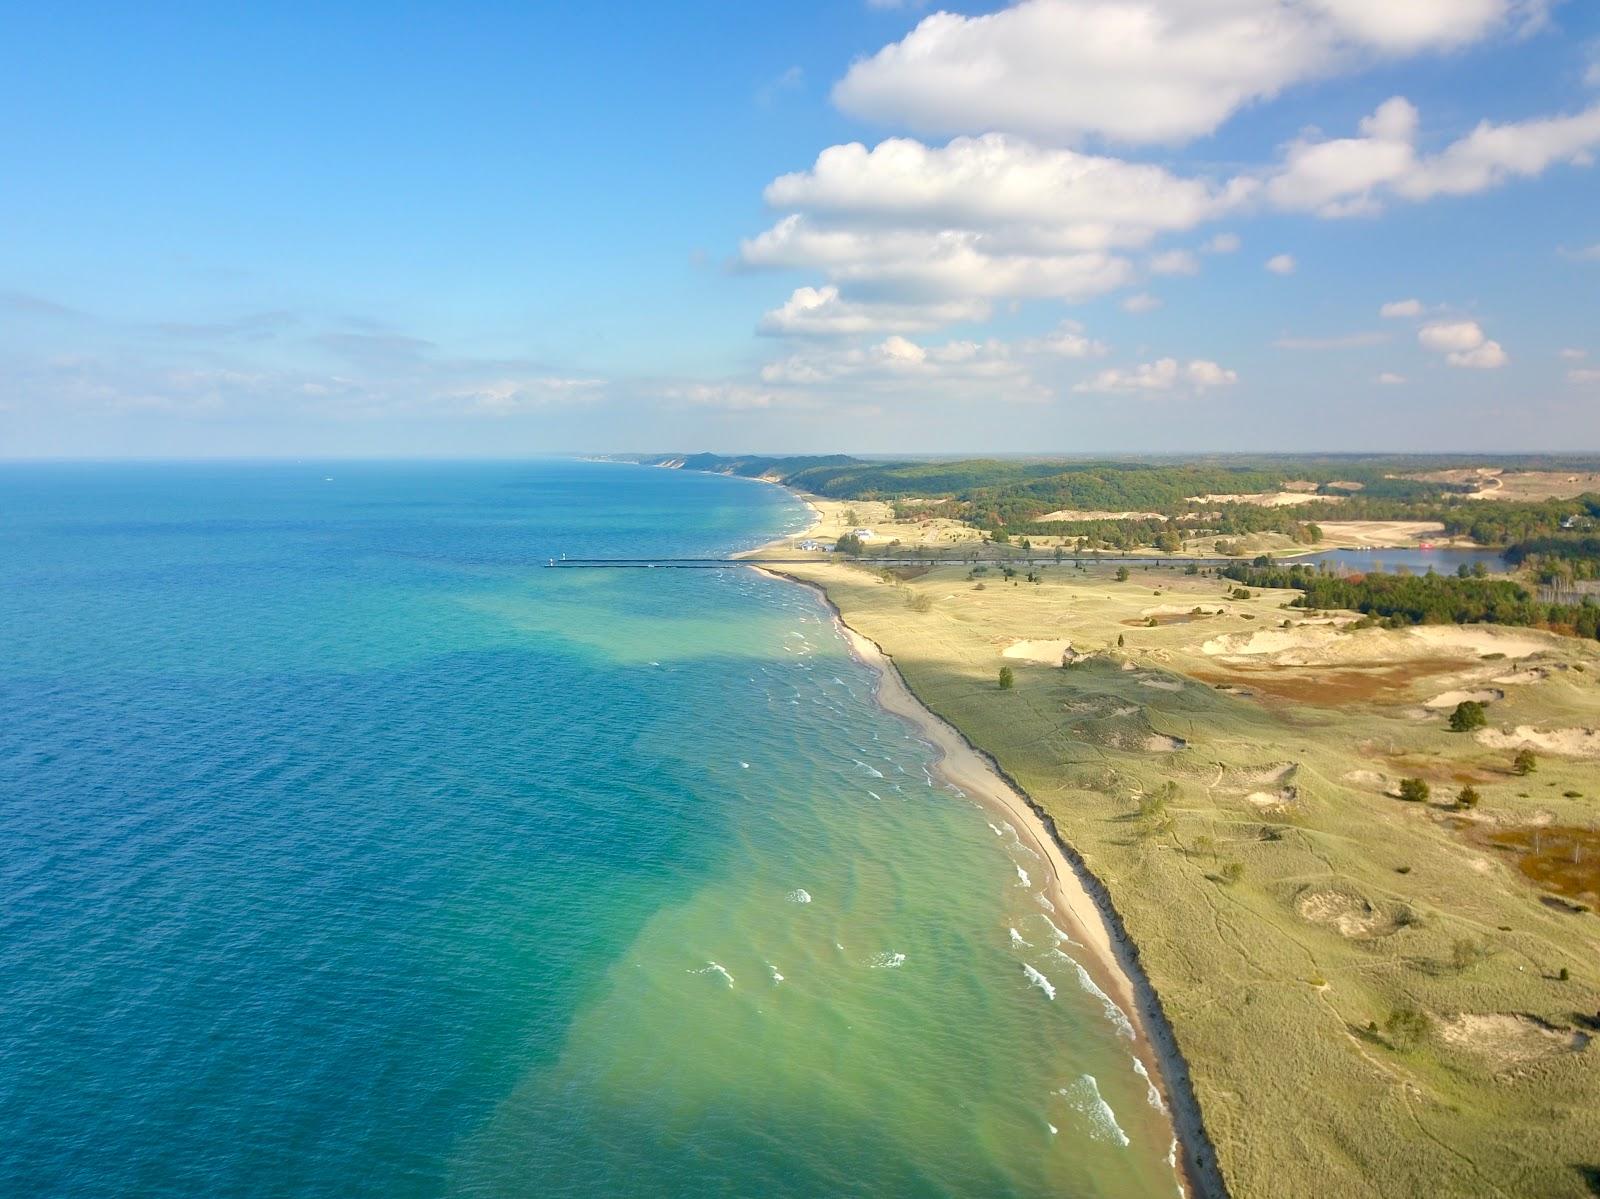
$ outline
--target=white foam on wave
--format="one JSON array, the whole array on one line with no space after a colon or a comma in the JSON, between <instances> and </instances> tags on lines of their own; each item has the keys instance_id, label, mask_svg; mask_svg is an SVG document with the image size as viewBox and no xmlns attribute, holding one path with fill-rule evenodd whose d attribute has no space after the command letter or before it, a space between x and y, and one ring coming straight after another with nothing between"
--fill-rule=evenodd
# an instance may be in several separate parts
<instances>
[{"instance_id":1,"label":"white foam on wave","mask_svg":"<svg viewBox=\"0 0 1600 1199\"><path fill-rule=\"evenodd\" d=\"M1009 934L1012 945L1019 948L1030 948L1031 944L1022 937L1020 933L1014 926L1009 929Z\"/></svg>"},{"instance_id":2,"label":"white foam on wave","mask_svg":"<svg viewBox=\"0 0 1600 1199\"><path fill-rule=\"evenodd\" d=\"M788 902L799 904L808 904L812 902L812 897L810 893L802 888L798 888L785 895Z\"/></svg>"},{"instance_id":3,"label":"white foam on wave","mask_svg":"<svg viewBox=\"0 0 1600 1199\"><path fill-rule=\"evenodd\" d=\"M1014 864L1019 881L1019 885L1025 888L1031 886L1031 880L1028 874L1021 865Z\"/></svg>"},{"instance_id":4,"label":"white foam on wave","mask_svg":"<svg viewBox=\"0 0 1600 1199\"><path fill-rule=\"evenodd\" d=\"M1115 1112L1099 1093L1097 1082L1093 1075L1087 1073L1058 1092L1074 1110L1084 1116L1088 1126L1088 1133L1091 1139L1105 1141L1114 1141L1124 1147L1129 1145L1129 1139L1116 1120Z\"/></svg>"},{"instance_id":5,"label":"white foam on wave","mask_svg":"<svg viewBox=\"0 0 1600 1199\"><path fill-rule=\"evenodd\" d=\"M1054 1124L1047 1122L1047 1127L1052 1135L1056 1135L1059 1133L1059 1129Z\"/></svg>"},{"instance_id":6,"label":"white foam on wave","mask_svg":"<svg viewBox=\"0 0 1600 1199\"><path fill-rule=\"evenodd\" d=\"M1023 971L1031 983L1040 989L1053 1001L1056 996L1056 989L1049 979L1030 964L1023 963Z\"/></svg>"},{"instance_id":7,"label":"white foam on wave","mask_svg":"<svg viewBox=\"0 0 1600 1199\"><path fill-rule=\"evenodd\" d=\"M1059 943L1076 944L1069 935L1062 930L1046 915L1041 915L1039 918L1045 922Z\"/></svg>"},{"instance_id":8,"label":"white foam on wave","mask_svg":"<svg viewBox=\"0 0 1600 1199\"><path fill-rule=\"evenodd\" d=\"M750 763L746 761L741 760L740 763L741 768L746 770L750 769Z\"/></svg>"},{"instance_id":9,"label":"white foam on wave","mask_svg":"<svg viewBox=\"0 0 1600 1199\"><path fill-rule=\"evenodd\" d=\"M1165 1105L1144 1064L1138 1057L1134 1056L1132 1060L1135 1071L1147 1084L1147 1099L1151 1106L1159 1112L1165 1112Z\"/></svg>"},{"instance_id":10,"label":"white foam on wave","mask_svg":"<svg viewBox=\"0 0 1600 1199\"><path fill-rule=\"evenodd\" d=\"M1055 913L1057 909L1053 903L1043 894L1039 892L1035 897L1042 908L1051 913Z\"/></svg>"},{"instance_id":11,"label":"white foam on wave","mask_svg":"<svg viewBox=\"0 0 1600 1199\"><path fill-rule=\"evenodd\" d=\"M709 961L705 967L698 969L691 969L686 972L693 974L701 974L716 973L722 976L731 989L734 985L734 978L725 967L714 961Z\"/></svg>"},{"instance_id":12,"label":"white foam on wave","mask_svg":"<svg viewBox=\"0 0 1600 1199\"><path fill-rule=\"evenodd\" d=\"M867 963L870 968L879 969L896 969L903 965L906 959L906 954L899 952L888 951L874 955Z\"/></svg>"},{"instance_id":13,"label":"white foam on wave","mask_svg":"<svg viewBox=\"0 0 1600 1199\"><path fill-rule=\"evenodd\" d=\"M1052 952L1075 968L1080 987L1087 993L1100 1000L1104 1008L1107 1017L1117 1029L1118 1034L1130 1040L1134 1039L1134 1030L1125 1012L1096 984L1082 965L1068 955L1057 949Z\"/></svg>"},{"instance_id":14,"label":"white foam on wave","mask_svg":"<svg viewBox=\"0 0 1600 1199\"><path fill-rule=\"evenodd\" d=\"M992 823L986 822L991 830L998 837L1003 837L1004 835L1002 830Z\"/></svg>"},{"instance_id":15,"label":"white foam on wave","mask_svg":"<svg viewBox=\"0 0 1600 1199\"><path fill-rule=\"evenodd\" d=\"M872 790L868 789L867 793L873 798L881 802L882 801L882 797Z\"/></svg>"},{"instance_id":16,"label":"white foam on wave","mask_svg":"<svg viewBox=\"0 0 1600 1199\"><path fill-rule=\"evenodd\" d=\"M872 776L880 779L885 777L882 773L866 763L852 758L853 763L865 770Z\"/></svg>"},{"instance_id":17,"label":"white foam on wave","mask_svg":"<svg viewBox=\"0 0 1600 1199\"><path fill-rule=\"evenodd\" d=\"M770 963L765 963L771 973L772 980L775 985L784 981L785 977L776 967Z\"/></svg>"}]
</instances>

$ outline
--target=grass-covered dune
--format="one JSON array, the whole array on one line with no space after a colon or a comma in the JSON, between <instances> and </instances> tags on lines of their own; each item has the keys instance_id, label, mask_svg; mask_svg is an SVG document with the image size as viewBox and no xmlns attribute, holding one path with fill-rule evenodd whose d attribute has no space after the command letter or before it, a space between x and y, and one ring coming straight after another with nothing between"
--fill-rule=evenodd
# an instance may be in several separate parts
<instances>
[{"instance_id":1,"label":"grass-covered dune","mask_svg":"<svg viewBox=\"0 0 1600 1199\"><path fill-rule=\"evenodd\" d=\"M1172 1021L1229 1185L1237 1196L1578 1196L1592 1194L1600 1169L1600 971L1600 734L1600 652L1590 643L1529 630L1470 627L1347 630L1283 608L1297 593L1273 590L1234 600L1218 579L1136 568L1124 583L1105 570L1047 567L1041 584L977 578L952 565L888 576L855 564L821 563L784 569L823 586L851 624L889 651L919 698L989 752L1044 806L1111 893ZM1487 706L1487 728L1451 733L1450 710L1466 697ZM1409 803L1397 795L1403 778L1427 782L1432 798ZM1516 749L1537 746L1534 773L1514 772ZM999 667L1012 667L1014 688L997 687ZM1476 806L1457 809L1456 796L1470 786Z\"/></svg>"}]
</instances>

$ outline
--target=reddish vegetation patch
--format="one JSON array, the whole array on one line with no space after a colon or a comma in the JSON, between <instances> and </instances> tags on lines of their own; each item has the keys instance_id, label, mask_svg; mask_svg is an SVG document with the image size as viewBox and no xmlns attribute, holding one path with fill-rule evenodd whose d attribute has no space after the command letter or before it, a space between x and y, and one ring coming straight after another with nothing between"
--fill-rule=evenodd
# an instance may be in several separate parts
<instances>
[{"instance_id":1,"label":"reddish vegetation patch","mask_svg":"<svg viewBox=\"0 0 1600 1199\"><path fill-rule=\"evenodd\" d=\"M1600 829L1553 825L1493 829L1471 828L1468 839L1489 847L1510 858L1520 873L1541 889L1592 908L1600 906Z\"/></svg>"},{"instance_id":2,"label":"reddish vegetation patch","mask_svg":"<svg viewBox=\"0 0 1600 1199\"><path fill-rule=\"evenodd\" d=\"M1292 667L1273 664L1232 666L1225 671L1196 672L1195 677L1210 683L1244 687L1254 693L1313 706L1333 707L1358 703L1379 703L1398 704L1407 702L1407 692L1419 681L1459 671L1469 664L1461 661L1442 661L1434 660L1379 667Z\"/></svg>"}]
</instances>

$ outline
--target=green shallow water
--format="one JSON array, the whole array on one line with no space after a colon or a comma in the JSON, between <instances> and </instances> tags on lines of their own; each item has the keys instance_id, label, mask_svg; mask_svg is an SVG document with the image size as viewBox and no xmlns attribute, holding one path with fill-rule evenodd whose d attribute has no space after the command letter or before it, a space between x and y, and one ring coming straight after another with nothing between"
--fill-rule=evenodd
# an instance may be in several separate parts
<instances>
[{"instance_id":1,"label":"green shallow water","mask_svg":"<svg viewBox=\"0 0 1600 1199\"><path fill-rule=\"evenodd\" d=\"M14 899L0 921L0 1191L34 1194L609 1195L1174 1195L1169 1133L1131 1056L1120 1018L1079 971L1032 884L1038 866L1007 825L929 775L932 751L871 701L872 674L853 660L812 593L749 573L543 571L550 554L724 553L800 523L804 515L777 490L732 480L575 462L516 466L84 470L20 468L0 479L8 583L0 609L8 723L0 735L0 880Z\"/></svg>"}]
</instances>

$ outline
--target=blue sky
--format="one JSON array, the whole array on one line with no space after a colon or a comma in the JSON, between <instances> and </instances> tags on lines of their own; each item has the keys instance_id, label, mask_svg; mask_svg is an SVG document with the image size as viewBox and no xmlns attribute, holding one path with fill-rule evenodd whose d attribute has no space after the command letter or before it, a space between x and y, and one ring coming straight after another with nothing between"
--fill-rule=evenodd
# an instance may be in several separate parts
<instances>
[{"instance_id":1,"label":"blue sky","mask_svg":"<svg viewBox=\"0 0 1600 1199\"><path fill-rule=\"evenodd\" d=\"M1600 6L1581 0L1048 0L951 7L845 0L804 5L564 6L560 5L0 6L0 456L485 455L665 449L906 452L1282 449L1600 450Z\"/></svg>"}]
</instances>

